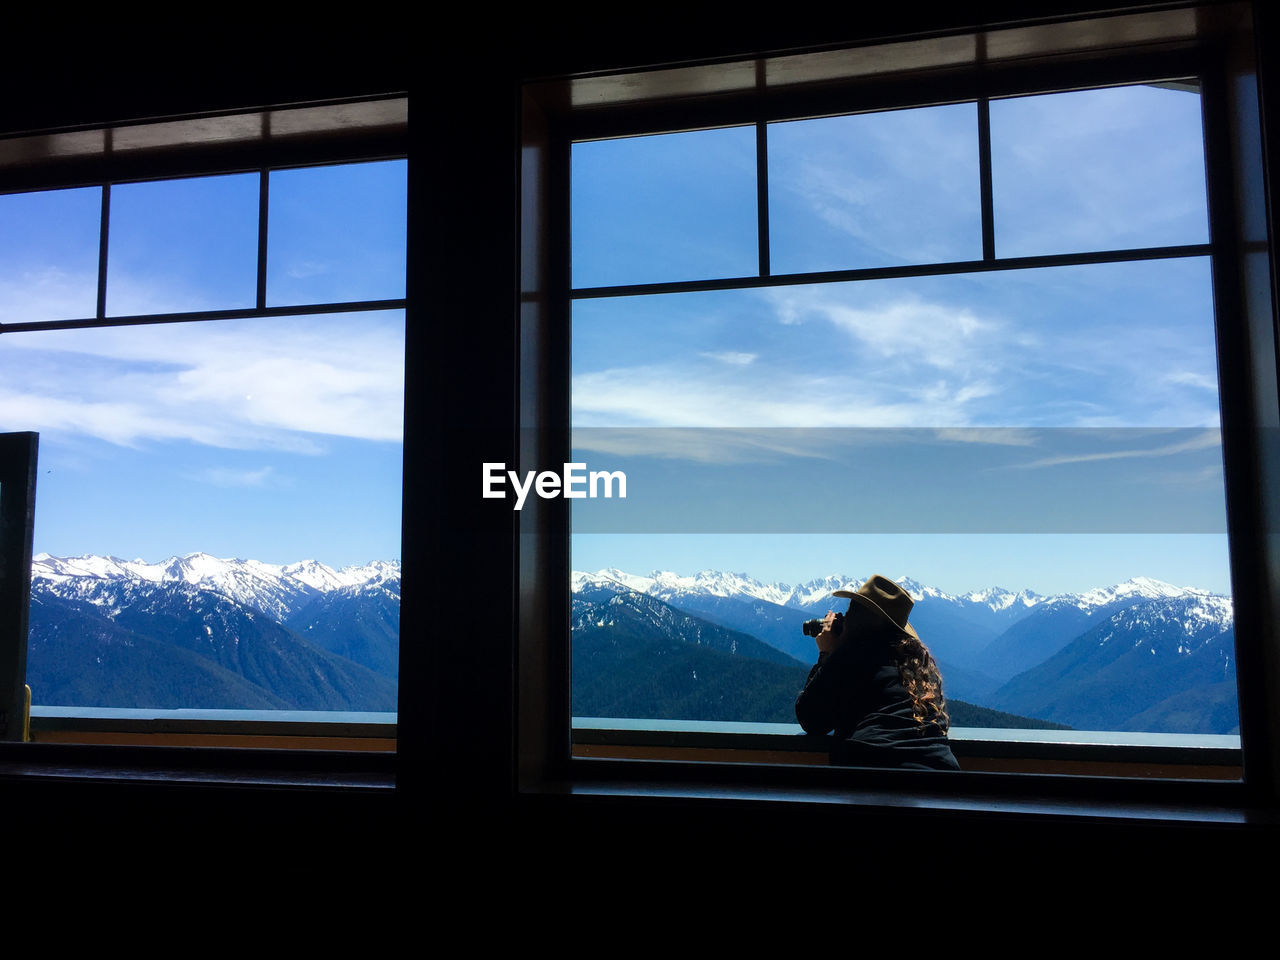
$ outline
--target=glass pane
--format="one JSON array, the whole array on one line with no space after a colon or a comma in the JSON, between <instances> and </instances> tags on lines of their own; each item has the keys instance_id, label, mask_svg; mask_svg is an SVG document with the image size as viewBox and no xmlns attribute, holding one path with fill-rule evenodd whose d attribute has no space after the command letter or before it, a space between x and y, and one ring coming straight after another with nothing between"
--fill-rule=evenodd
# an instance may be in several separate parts
<instances>
[{"instance_id":1,"label":"glass pane","mask_svg":"<svg viewBox=\"0 0 1280 960\"><path fill-rule=\"evenodd\" d=\"M970 103L772 124L768 125L771 269L775 274L981 259L982 247L976 104Z\"/></svg>"},{"instance_id":2,"label":"glass pane","mask_svg":"<svg viewBox=\"0 0 1280 960\"><path fill-rule=\"evenodd\" d=\"M720 291L579 301L573 308L573 414L575 427L913 427L1217 427L1217 380L1209 266L1205 257L734 291Z\"/></svg>"},{"instance_id":3,"label":"glass pane","mask_svg":"<svg viewBox=\"0 0 1280 960\"><path fill-rule=\"evenodd\" d=\"M0 323L10 323L94 317L96 310L101 188L87 188L35 192L0 196Z\"/></svg>"},{"instance_id":4,"label":"glass pane","mask_svg":"<svg viewBox=\"0 0 1280 960\"><path fill-rule=\"evenodd\" d=\"M1200 95L1190 87L1130 86L991 101L990 105L996 254L1008 257L1208 242Z\"/></svg>"},{"instance_id":5,"label":"glass pane","mask_svg":"<svg viewBox=\"0 0 1280 960\"><path fill-rule=\"evenodd\" d=\"M1182 259L796 287L592 300L575 303L573 331L574 461L627 476L626 499L584 498L573 502L574 715L793 725L792 703L817 652L800 623L846 605L829 594L880 573L900 581L917 601L910 618L939 661L954 727L1054 727L1231 745L1238 730L1210 274L1207 259Z\"/></svg>"},{"instance_id":6,"label":"glass pane","mask_svg":"<svg viewBox=\"0 0 1280 960\"><path fill-rule=\"evenodd\" d=\"M270 197L267 296L268 305L341 302L403 298L405 290L407 160L274 171L270 174Z\"/></svg>"},{"instance_id":7,"label":"glass pane","mask_svg":"<svg viewBox=\"0 0 1280 960\"><path fill-rule=\"evenodd\" d=\"M111 188L107 300L107 314L117 316L253 307L256 299L259 176L255 173L115 185Z\"/></svg>"},{"instance_id":8,"label":"glass pane","mask_svg":"<svg viewBox=\"0 0 1280 960\"><path fill-rule=\"evenodd\" d=\"M403 312L326 317L280 318L44 332L5 337L0 344L3 421L42 432L27 680L36 704L128 708L276 709L390 713L396 710L404 345Z\"/></svg>"},{"instance_id":9,"label":"glass pane","mask_svg":"<svg viewBox=\"0 0 1280 960\"><path fill-rule=\"evenodd\" d=\"M758 269L754 126L730 128L573 144L572 153L572 280L574 287L585 287L757 275Z\"/></svg>"}]
</instances>

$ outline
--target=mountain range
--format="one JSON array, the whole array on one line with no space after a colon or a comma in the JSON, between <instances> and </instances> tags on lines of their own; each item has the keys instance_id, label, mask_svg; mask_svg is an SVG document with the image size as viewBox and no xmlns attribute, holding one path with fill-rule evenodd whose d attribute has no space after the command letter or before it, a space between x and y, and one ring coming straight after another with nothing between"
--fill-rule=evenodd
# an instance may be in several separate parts
<instances>
[{"instance_id":1,"label":"mountain range","mask_svg":"<svg viewBox=\"0 0 1280 960\"><path fill-rule=\"evenodd\" d=\"M1230 598L1142 577L1080 593L1047 596L998 588L953 595L902 576L898 581L916 600L910 619L938 660L948 698L1000 711L1081 728L1159 732L1232 733L1238 730L1235 695L1233 607ZM688 577L660 571L645 577L609 568L595 573L574 572L571 582L575 599L598 603L609 594L658 598L676 609L758 640L806 665L815 659L814 642L800 631L801 622L847 603L830 597L832 590L852 587L866 579L835 575L796 585L763 583L747 575L707 571Z\"/></svg>"},{"instance_id":2,"label":"mountain range","mask_svg":"<svg viewBox=\"0 0 1280 960\"><path fill-rule=\"evenodd\" d=\"M383 561L336 569L313 560L282 565L193 554L156 563L97 556L58 558L41 553L33 561L27 677L36 703L44 705L392 711L396 710L400 593L400 564ZM947 695L975 725L1063 724L1086 729L1229 733L1237 731L1233 607L1230 598L1141 577L1082 593L1051 596L998 588L953 595L903 576L899 581L916 600L910 619L938 659ZM574 715L790 722L792 701L815 657L813 641L801 633L800 623L844 604L829 594L865 580L835 574L795 585L762 582L744 574L707 571L688 577L660 571L644 576L610 569L571 574Z\"/></svg>"},{"instance_id":3,"label":"mountain range","mask_svg":"<svg viewBox=\"0 0 1280 960\"><path fill-rule=\"evenodd\" d=\"M379 562L336 570L314 560L279 566L251 560L225 560L197 553L153 564L96 556L57 558L42 553L33 559L27 675L35 703L46 705L171 708L284 709L392 712L396 710L400 583L399 563Z\"/></svg>"}]
</instances>

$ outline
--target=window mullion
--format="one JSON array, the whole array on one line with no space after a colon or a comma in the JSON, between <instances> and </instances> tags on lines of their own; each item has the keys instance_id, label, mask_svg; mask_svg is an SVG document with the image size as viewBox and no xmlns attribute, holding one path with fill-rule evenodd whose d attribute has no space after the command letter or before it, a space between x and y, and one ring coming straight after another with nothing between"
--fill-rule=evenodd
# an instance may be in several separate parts
<instances>
[{"instance_id":1,"label":"window mullion","mask_svg":"<svg viewBox=\"0 0 1280 960\"><path fill-rule=\"evenodd\" d=\"M978 118L978 137L983 261L995 260L993 193L992 177L989 98L983 97L977 100Z\"/></svg>"},{"instance_id":2,"label":"window mullion","mask_svg":"<svg viewBox=\"0 0 1280 960\"><path fill-rule=\"evenodd\" d=\"M105 319L106 314L107 265L108 249L110 205L110 182L102 185L98 270L96 308L95 318L99 320Z\"/></svg>"},{"instance_id":3,"label":"window mullion","mask_svg":"<svg viewBox=\"0 0 1280 960\"><path fill-rule=\"evenodd\" d=\"M756 124L757 202L759 276L766 277L770 275L769 201L768 174L767 125L765 121L759 120Z\"/></svg>"},{"instance_id":4,"label":"window mullion","mask_svg":"<svg viewBox=\"0 0 1280 960\"><path fill-rule=\"evenodd\" d=\"M256 306L259 311L266 307L266 276L268 225L269 183L269 172L265 169L260 172L257 261L256 294Z\"/></svg>"},{"instance_id":5,"label":"window mullion","mask_svg":"<svg viewBox=\"0 0 1280 960\"><path fill-rule=\"evenodd\" d=\"M0 578L0 637L5 639L0 645L0 741L20 741L24 739L24 720L26 712L25 682L27 646L38 434L32 432L0 433L0 566L7 574Z\"/></svg>"}]
</instances>

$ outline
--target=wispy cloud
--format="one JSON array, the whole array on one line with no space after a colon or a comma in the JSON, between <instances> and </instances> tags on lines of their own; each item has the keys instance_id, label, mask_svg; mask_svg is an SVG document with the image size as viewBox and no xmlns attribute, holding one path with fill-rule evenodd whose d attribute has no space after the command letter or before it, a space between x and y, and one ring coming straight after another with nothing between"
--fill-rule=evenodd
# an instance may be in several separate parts
<instances>
[{"instance_id":1,"label":"wispy cloud","mask_svg":"<svg viewBox=\"0 0 1280 960\"><path fill-rule=\"evenodd\" d=\"M588 428L574 430L572 443L575 450L618 456L644 456L712 464L731 464L773 462L785 458L838 459L833 451L838 441L830 430L750 429L731 428L711 429L681 428Z\"/></svg>"},{"instance_id":2,"label":"wispy cloud","mask_svg":"<svg viewBox=\"0 0 1280 960\"><path fill-rule=\"evenodd\" d=\"M699 355L732 366L745 366L754 362L758 355L754 353L727 351L719 352L703 352Z\"/></svg>"},{"instance_id":3,"label":"wispy cloud","mask_svg":"<svg viewBox=\"0 0 1280 960\"><path fill-rule=\"evenodd\" d=\"M1156 447L1134 448L1119 450L1107 450L1090 453L1052 456L1021 464L1010 464L1012 469L1028 469L1048 467L1065 464L1137 458L1156 458L1173 456L1184 453L1213 448L1221 447L1221 433L1216 430L1204 430L1188 440Z\"/></svg>"},{"instance_id":4,"label":"wispy cloud","mask_svg":"<svg viewBox=\"0 0 1280 960\"><path fill-rule=\"evenodd\" d=\"M1196 94L1142 85L992 101L991 116L996 215L1015 253L1025 253L1200 241L1206 239L1203 144L1200 128L1200 99Z\"/></svg>"},{"instance_id":5,"label":"wispy cloud","mask_svg":"<svg viewBox=\"0 0 1280 960\"><path fill-rule=\"evenodd\" d=\"M40 269L16 272L0 277L0 322L13 323L62 319L78 319L93 316L96 306L97 274L67 271L52 266Z\"/></svg>"},{"instance_id":6,"label":"wispy cloud","mask_svg":"<svg viewBox=\"0 0 1280 960\"><path fill-rule=\"evenodd\" d=\"M331 269L330 264L314 261L294 261L289 264L285 271L286 275L292 279L306 279L328 273Z\"/></svg>"},{"instance_id":7,"label":"wispy cloud","mask_svg":"<svg viewBox=\"0 0 1280 960\"><path fill-rule=\"evenodd\" d=\"M999 428L974 427L970 428L943 428L933 432L939 441L954 443L990 444L1001 446L1011 446L1024 447L1036 444L1038 435L1035 430L1016 428Z\"/></svg>"},{"instance_id":8,"label":"wispy cloud","mask_svg":"<svg viewBox=\"0 0 1280 960\"><path fill-rule=\"evenodd\" d=\"M227 321L29 333L3 337L0 349L0 419L5 427L83 434L124 446L150 441L185 440L210 446L245 449L270 448L315 454L323 450L325 435L397 441L402 435L403 387L403 320L398 314Z\"/></svg>"},{"instance_id":9,"label":"wispy cloud","mask_svg":"<svg viewBox=\"0 0 1280 960\"><path fill-rule=\"evenodd\" d=\"M991 339L996 321L914 296L899 296L876 303L849 304L848 289L818 287L763 292L758 301L765 316L783 326L802 324L807 329L770 339L757 322L735 322L732 328L749 341L749 349L704 350L663 361L626 366L607 354L608 367L577 373L572 384L575 423L582 426L745 427L960 427L972 425L974 406L999 393L999 364L994 352L978 345ZM812 347L797 351L804 340Z\"/></svg>"},{"instance_id":10,"label":"wispy cloud","mask_svg":"<svg viewBox=\"0 0 1280 960\"><path fill-rule=\"evenodd\" d=\"M999 342L1002 327L995 318L980 316L968 307L932 301L900 291L873 301L851 301L848 288L815 286L767 291L781 323L806 322L831 326L845 339L883 359L906 361L963 376L979 374L993 367L991 345Z\"/></svg>"},{"instance_id":11,"label":"wispy cloud","mask_svg":"<svg viewBox=\"0 0 1280 960\"><path fill-rule=\"evenodd\" d=\"M1176 386L1190 386L1213 392L1216 396L1218 384L1215 379L1205 374L1191 371L1176 371L1165 376L1165 382Z\"/></svg>"},{"instance_id":12,"label":"wispy cloud","mask_svg":"<svg viewBox=\"0 0 1280 960\"><path fill-rule=\"evenodd\" d=\"M795 269L813 269L812 259L826 266L866 266L892 262L925 262L958 259L976 244L978 211L971 184L977 175L977 145L972 104L884 112L773 125L770 131L770 186L775 196L772 218L781 239L777 255Z\"/></svg>"},{"instance_id":13,"label":"wispy cloud","mask_svg":"<svg viewBox=\"0 0 1280 960\"><path fill-rule=\"evenodd\" d=\"M282 480L271 466L265 466L256 470L240 470L225 468L210 468L194 474L192 478L199 481L222 487L262 488L271 485L281 485Z\"/></svg>"},{"instance_id":14,"label":"wispy cloud","mask_svg":"<svg viewBox=\"0 0 1280 960\"><path fill-rule=\"evenodd\" d=\"M937 430L925 428L864 427L844 428L689 428L588 428L574 427L572 442L574 450L622 456L646 456L722 464L776 462L780 459L796 457L821 460L848 461L850 451L872 447L881 450L902 445L917 451L929 448L937 450L953 444L987 444L1002 447L1023 447L1036 443L1035 432L1008 428Z\"/></svg>"},{"instance_id":15,"label":"wispy cloud","mask_svg":"<svg viewBox=\"0 0 1280 960\"><path fill-rule=\"evenodd\" d=\"M940 381L924 385L881 385L857 382L837 375L821 377L792 372L751 378L716 377L678 362L664 365L613 368L573 377L574 424L582 426L781 427L913 427L923 424L964 426L964 406L973 394Z\"/></svg>"}]
</instances>

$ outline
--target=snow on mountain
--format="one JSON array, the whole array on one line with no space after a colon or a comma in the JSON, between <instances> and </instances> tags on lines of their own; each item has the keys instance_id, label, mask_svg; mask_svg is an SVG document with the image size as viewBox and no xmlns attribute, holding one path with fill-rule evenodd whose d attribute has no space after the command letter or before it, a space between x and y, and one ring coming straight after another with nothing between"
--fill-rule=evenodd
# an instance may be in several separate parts
<instances>
[{"instance_id":1,"label":"snow on mountain","mask_svg":"<svg viewBox=\"0 0 1280 960\"><path fill-rule=\"evenodd\" d=\"M1152 636L1168 636L1174 645L1170 652L1185 656L1231 630L1234 624L1233 602L1231 598L1185 591L1177 596L1142 602L1113 614L1100 631L1097 642L1100 647L1123 637L1132 646L1150 645ZM1157 653L1153 645L1150 652Z\"/></svg>"},{"instance_id":2,"label":"snow on mountain","mask_svg":"<svg viewBox=\"0 0 1280 960\"><path fill-rule=\"evenodd\" d=\"M747 575L714 571L702 571L691 576L682 576L669 571L654 571L647 577L630 574L615 568L607 568L596 573L574 572L571 576L571 585L574 592L581 592L584 586L627 589L666 601L684 596L748 597L787 606L791 591L786 584L767 585Z\"/></svg>"},{"instance_id":3,"label":"snow on mountain","mask_svg":"<svg viewBox=\"0 0 1280 960\"><path fill-rule=\"evenodd\" d=\"M785 583L765 584L745 574L702 571L692 576L682 576L669 571L655 571L645 577L610 568L593 573L575 571L571 578L572 591L580 592L584 585L622 587L666 600L685 595L732 597L750 597L803 610L827 604L834 590L854 589L868 578L836 575L816 579L793 586ZM1012 591L997 587L954 595L907 577L900 577L896 580L912 597L917 604L938 601L965 606L982 606L993 612L1021 614L1043 605L1071 606L1086 612L1121 603L1130 604L1146 600L1191 597L1209 598L1215 596L1210 591L1189 587L1179 587L1148 577L1136 577L1119 584L1097 588L1082 593L1044 596L1028 590Z\"/></svg>"},{"instance_id":4,"label":"snow on mountain","mask_svg":"<svg viewBox=\"0 0 1280 960\"><path fill-rule=\"evenodd\" d=\"M855 588L861 582L845 576L830 576L823 578L818 578L789 588L787 599L782 601L783 605L806 610L828 606L833 591L848 588ZM778 586L786 588L784 584Z\"/></svg>"},{"instance_id":5,"label":"snow on mountain","mask_svg":"<svg viewBox=\"0 0 1280 960\"><path fill-rule=\"evenodd\" d=\"M1044 596L1025 590L1015 592L997 587L953 595L905 576L897 579L917 603L913 619L922 615L925 622L940 628L944 637L959 637L963 632L955 621L938 618L965 617L968 623L989 631L985 640L975 635L970 646L985 642L1034 613L1042 617L1069 611L1078 619L1155 600L1187 599L1203 601L1207 609L1219 610L1224 602L1230 618L1230 600L1197 588L1179 587L1148 577L1136 577L1119 584L1074 594ZM831 595L834 590L855 588L866 579L835 574L794 585L783 583L766 584L746 575L705 570L687 577L667 571L656 571L643 577L612 568L593 573L573 572L571 589L578 594L588 587L638 592L679 606L682 599L722 598L745 601L756 600L816 615L832 607Z\"/></svg>"},{"instance_id":6,"label":"snow on mountain","mask_svg":"<svg viewBox=\"0 0 1280 960\"><path fill-rule=\"evenodd\" d=\"M575 571L571 576L572 591L579 592L586 586L625 588L667 600L686 595L733 597L749 597L792 608L806 610L828 605L833 592L842 589L854 590L868 578L837 575L818 578L795 585L780 583L766 584L745 574L702 571L692 576L682 576L669 571L654 571L646 577L628 573L615 568L609 568L593 573ZM917 604L931 600L984 606L997 612L1018 608L1025 611L1049 599L1028 591L1013 592L998 587L956 596L908 577L899 577L896 581L907 590Z\"/></svg>"},{"instance_id":7,"label":"snow on mountain","mask_svg":"<svg viewBox=\"0 0 1280 960\"><path fill-rule=\"evenodd\" d=\"M382 587L400 576L398 561L381 561L335 570L313 559L280 566L254 560L222 559L198 552L150 564L142 560L126 561L114 557L84 556L58 559L43 552L32 559L32 580L44 580L56 593L102 605L109 595L94 586L121 581L145 582L155 584L184 583L200 590L215 593L262 612L279 621L317 597L341 590Z\"/></svg>"},{"instance_id":8,"label":"snow on mountain","mask_svg":"<svg viewBox=\"0 0 1280 960\"><path fill-rule=\"evenodd\" d=\"M969 592L958 598L974 604L984 606L996 613L1018 609L1027 610L1050 599L1027 590L1013 592L1000 587L994 587L986 590Z\"/></svg>"},{"instance_id":9,"label":"snow on mountain","mask_svg":"<svg viewBox=\"0 0 1280 960\"><path fill-rule=\"evenodd\" d=\"M1155 579L1144 577L1136 577L1115 586L1095 589L1072 597L1055 598L1071 602L1080 610L1089 611L1121 602L1136 603L1144 600L1167 599L1186 597L1211 597L1210 592L1193 588L1181 588Z\"/></svg>"},{"instance_id":10,"label":"snow on mountain","mask_svg":"<svg viewBox=\"0 0 1280 960\"><path fill-rule=\"evenodd\" d=\"M616 589L621 588L639 593L647 594L654 581L652 577L643 577L629 574L615 568L607 568L594 574L574 571L571 575L571 590L576 593L588 586Z\"/></svg>"}]
</instances>

